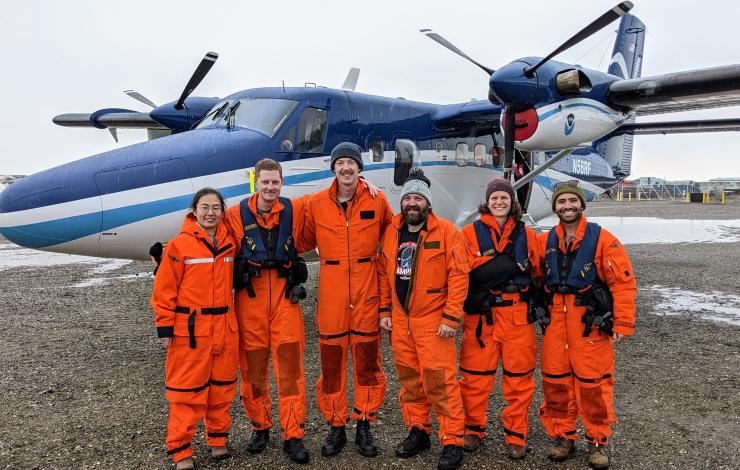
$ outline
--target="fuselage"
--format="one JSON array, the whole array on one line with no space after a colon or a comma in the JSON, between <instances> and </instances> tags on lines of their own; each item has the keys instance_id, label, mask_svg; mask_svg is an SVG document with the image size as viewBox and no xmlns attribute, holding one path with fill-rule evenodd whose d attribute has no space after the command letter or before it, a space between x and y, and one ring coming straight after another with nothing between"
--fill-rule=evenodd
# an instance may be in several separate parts
<instances>
[{"instance_id":1,"label":"fuselage","mask_svg":"<svg viewBox=\"0 0 740 470\"><path fill-rule=\"evenodd\" d=\"M438 115L453 115L457 109L471 108L475 103L440 105L374 96L350 91L321 88L262 88L247 90L228 96L220 103L233 110L232 117L208 115L196 129L88 157L24 178L0 193L0 233L18 245L50 251L119 258L146 258L148 247L156 241L166 241L176 234L194 192L207 185L219 189L232 205L253 191L249 171L259 159L269 157L283 163L285 180L284 195L291 197L326 188L334 177L329 168L329 151L341 141L352 141L365 149L364 175L385 191L397 212L400 186L411 165L422 165L432 181L435 213L460 225L470 222L483 198L486 183L502 174L501 162L492 153L501 135L486 129L448 129L438 126ZM557 180L572 179L572 174L549 170L536 178L528 198L528 212L535 220L550 214L549 196ZM412 141L418 150L410 159L394 150L398 141ZM584 187L591 198L602 191L601 187L585 182Z\"/></svg>"}]
</instances>

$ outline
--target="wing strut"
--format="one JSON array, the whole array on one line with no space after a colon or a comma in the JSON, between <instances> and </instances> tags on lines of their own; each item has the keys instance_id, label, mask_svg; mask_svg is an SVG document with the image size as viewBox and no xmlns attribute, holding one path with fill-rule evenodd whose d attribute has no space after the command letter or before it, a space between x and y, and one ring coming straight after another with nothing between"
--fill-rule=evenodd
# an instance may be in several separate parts
<instances>
[{"instance_id":1,"label":"wing strut","mask_svg":"<svg viewBox=\"0 0 740 470\"><path fill-rule=\"evenodd\" d=\"M576 148L569 148L560 151L552 158L537 167L526 175L521 178L512 185L515 191L531 181L537 176L554 165L556 163L566 156L573 152Z\"/></svg>"}]
</instances>

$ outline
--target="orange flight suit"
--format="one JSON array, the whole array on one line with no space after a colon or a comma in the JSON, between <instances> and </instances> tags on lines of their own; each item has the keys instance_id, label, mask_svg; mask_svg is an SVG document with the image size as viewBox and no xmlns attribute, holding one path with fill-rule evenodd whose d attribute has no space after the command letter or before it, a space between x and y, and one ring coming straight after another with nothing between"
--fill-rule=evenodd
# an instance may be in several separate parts
<instances>
[{"instance_id":1,"label":"orange flight suit","mask_svg":"<svg viewBox=\"0 0 740 470\"><path fill-rule=\"evenodd\" d=\"M346 381L346 373L349 347L353 357L354 389L355 400L352 415L353 420L365 419L373 422L385 396L386 382L381 366L378 314L379 301L376 263L377 249L381 235L392 217L392 211L386 198L381 192L374 199L364 185L359 181L353 199L348 201L346 211L337 201L337 183L335 179L330 188L311 195L307 203L305 228L301 236L303 246L318 247L320 260L317 314L320 356L322 371L317 383L317 401L320 412L331 426L344 426L349 420Z\"/></svg>"},{"instance_id":2,"label":"orange flight suit","mask_svg":"<svg viewBox=\"0 0 740 470\"><path fill-rule=\"evenodd\" d=\"M461 379L460 384L464 407L466 432L482 439L485 433L489 398L495 383L495 376L500 360L502 365L502 394L508 405L501 414L505 442L525 446L528 433L528 413L535 389L533 374L536 366L537 346L533 325L527 323L528 304L521 300L519 292L501 292L503 302L512 302L512 306L497 306L492 308L493 325L488 325L486 321L482 321L481 339L485 347L480 346L475 332L482 318L478 315L468 314L464 318L460 365ZM517 226L515 221L509 217L502 230L492 215L484 214L480 219L490 230L494 248L499 255L507 248L513 231ZM494 256L481 256L474 224L463 227L462 234L466 246L470 270L474 269L491 260ZM529 277L536 279L541 278L541 265L539 248L535 231L525 227L527 252L529 263Z\"/></svg>"},{"instance_id":3,"label":"orange flight suit","mask_svg":"<svg viewBox=\"0 0 740 470\"><path fill-rule=\"evenodd\" d=\"M391 344L401 389L399 399L404 422L409 429L415 427L432 434L430 411L434 409L439 426L439 438L442 446L450 445L463 446L464 416L459 385L456 376L458 365L455 338L444 339L436 335L441 323L456 329L463 323L463 304L467 294L469 268L461 236L453 224L430 213L427 220L426 229L420 232L412 264L408 292L408 310L399 302L395 286L399 232L405 223L403 215L396 215L384 235L380 256L379 275L381 302L380 317L392 317Z\"/></svg>"},{"instance_id":4,"label":"orange flight suit","mask_svg":"<svg viewBox=\"0 0 740 470\"><path fill-rule=\"evenodd\" d=\"M268 370L268 363L271 356L278 394L279 418L284 440L295 438L303 439L306 413L306 401L303 359L305 347L305 333L302 312L299 304L294 304L285 296L287 278L279 277L277 269L261 269L261 277L251 279L256 296L250 299L245 289L240 289L235 295L235 306L240 332L239 361L242 380L240 390L243 406L254 430L272 429L273 423ZM261 227L271 229L279 225L283 204L278 200L269 213L259 215L256 206L260 194L256 193L248 199L248 207ZM240 248L244 233L239 204L228 209L226 216L227 227ZM304 198L291 199L293 239L302 230L304 217Z\"/></svg>"},{"instance_id":5,"label":"orange flight suit","mask_svg":"<svg viewBox=\"0 0 740 470\"><path fill-rule=\"evenodd\" d=\"M572 440L577 440L576 419L579 415L586 431L586 440L605 446L611 433L611 425L617 422L613 406L614 360L613 340L594 327L588 337L583 336L585 324L581 321L586 307L575 305L575 294L554 293L550 309L551 321L542 340L541 364L544 400L539 413L543 426L550 437L560 437ZM607 284L613 297L614 332L626 335L633 335L635 323L635 301L637 290L632 268L628 255L622 244L608 231L601 228L594 259L599 279ZM570 248L571 252L579 248L586 232L586 217L582 215L576 233L576 238ZM564 242L564 227L560 224L555 227L560 251L565 254L568 248ZM542 252L547 256L546 249L548 233L541 233L539 237Z\"/></svg>"},{"instance_id":6,"label":"orange flight suit","mask_svg":"<svg viewBox=\"0 0 740 470\"><path fill-rule=\"evenodd\" d=\"M238 352L238 340L237 323L233 308L232 287L233 265L236 246L223 223L218 226L215 234L216 244L197 224L193 215L189 214L186 218L180 233L167 244L155 279L151 303L155 313L155 323L159 337L172 337L172 342L168 349L165 370L165 387L170 409L166 440L168 452L176 462L192 456L191 442L198 422L205 418L206 441L209 446L225 446L231 422L229 410L236 389Z\"/></svg>"}]
</instances>

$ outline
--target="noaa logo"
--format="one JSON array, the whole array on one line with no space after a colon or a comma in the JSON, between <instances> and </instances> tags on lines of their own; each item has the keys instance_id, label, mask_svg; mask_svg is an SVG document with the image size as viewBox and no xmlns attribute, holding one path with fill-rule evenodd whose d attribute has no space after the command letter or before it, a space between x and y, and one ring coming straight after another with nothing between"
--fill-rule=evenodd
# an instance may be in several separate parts
<instances>
[{"instance_id":1,"label":"noaa logo","mask_svg":"<svg viewBox=\"0 0 740 470\"><path fill-rule=\"evenodd\" d=\"M572 113L567 115L564 131L565 135L570 135L572 132L574 128L575 122L575 118L573 114Z\"/></svg>"}]
</instances>

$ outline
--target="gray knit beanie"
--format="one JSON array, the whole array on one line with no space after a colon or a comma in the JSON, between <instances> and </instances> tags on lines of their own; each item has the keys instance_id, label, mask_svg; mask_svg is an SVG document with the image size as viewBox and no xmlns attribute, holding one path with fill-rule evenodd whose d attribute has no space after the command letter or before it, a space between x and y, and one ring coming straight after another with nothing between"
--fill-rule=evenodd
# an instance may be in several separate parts
<instances>
[{"instance_id":1,"label":"gray knit beanie","mask_svg":"<svg viewBox=\"0 0 740 470\"><path fill-rule=\"evenodd\" d=\"M403 185L401 193L401 200L408 194L418 194L424 197L431 208L432 202L432 196L430 188L431 184L430 180L424 175L423 170L419 167L415 167L410 170L409 175Z\"/></svg>"}]
</instances>

